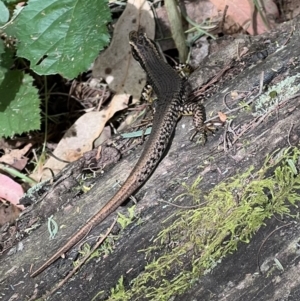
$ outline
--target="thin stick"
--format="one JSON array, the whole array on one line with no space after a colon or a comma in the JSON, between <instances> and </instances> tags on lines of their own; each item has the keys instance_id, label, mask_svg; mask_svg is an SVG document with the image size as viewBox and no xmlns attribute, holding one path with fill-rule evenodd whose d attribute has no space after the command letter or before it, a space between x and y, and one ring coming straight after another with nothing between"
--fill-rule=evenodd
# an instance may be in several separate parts
<instances>
[{"instance_id":1,"label":"thin stick","mask_svg":"<svg viewBox=\"0 0 300 301\"><path fill-rule=\"evenodd\" d=\"M69 273L63 280L58 283L56 287L54 287L51 291L47 293L43 296L40 298L43 300L49 297L50 296L65 284L79 269L89 258L91 255L107 237L110 233L115 225L117 220L117 217L107 231L105 235L97 242L87 255L83 257L81 261L77 266L73 268L73 270L69 272Z\"/></svg>"},{"instance_id":2,"label":"thin stick","mask_svg":"<svg viewBox=\"0 0 300 301\"><path fill-rule=\"evenodd\" d=\"M270 233L268 235L263 241L258 251L257 258L257 263L258 269L260 274L262 274L262 272L260 268L260 263L259 258L261 251L262 248L266 242L270 237L272 235L279 230L284 227L290 226L290 225L294 223L295 222L290 222L290 223L283 225L277 228Z\"/></svg>"}]
</instances>

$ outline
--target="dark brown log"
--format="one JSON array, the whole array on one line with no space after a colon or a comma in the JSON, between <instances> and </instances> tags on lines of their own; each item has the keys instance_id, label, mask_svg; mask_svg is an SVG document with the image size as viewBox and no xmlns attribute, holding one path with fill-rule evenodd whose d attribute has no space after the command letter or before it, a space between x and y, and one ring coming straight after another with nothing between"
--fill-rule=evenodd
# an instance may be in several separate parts
<instances>
[{"instance_id":1,"label":"dark brown log","mask_svg":"<svg viewBox=\"0 0 300 301\"><path fill-rule=\"evenodd\" d=\"M168 217L179 209L159 202L159 200L171 200L184 191L181 182L193 183L203 169L201 165L213 156L215 160L203 174L202 191L207 192L212 188L211 179L216 184L237 173L245 170L252 164L258 169L267 155L277 149L289 146L289 141L295 145L299 142L299 127L300 113L298 104L300 96L292 99L274 113L269 115L251 131L246 131L228 152L224 152L222 141L223 130L221 127L214 137L210 137L204 147L189 141L190 134L186 131L192 128L192 121L185 117L178 123L176 133L169 151L150 179L136 195L138 212L143 223L134 223L121 232L119 240L115 243L113 252L104 258L91 260L66 284L48 300L80 301L90 300L101 291L105 291L97 300L104 300L109 295L111 288L115 287L119 278L123 275L126 288L130 288L130 282L142 272L147 263L141 250L151 246L153 238L173 221L162 223ZM25 300L33 296L39 297L54 286L70 269L72 262L68 259L60 259L43 273L34 279L29 277L31 266L36 267L42 263L96 212L100 209L115 192L114 185L117 181L123 182L136 162L141 151L139 147L135 152L122 160L108 172L104 174L94 187L87 193L72 199L62 194L60 199L52 199L55 205L49 210L50 204L41 203L33 208L19 223L23 230L30 220L38 216L42 217L42 224L21 241L23 249L13 254L6 252L0 257L0 284L1 300ZM295 301L300 299L300 273L298 255L292 249L299 236L299 226L295 224L275 233L265 245L261 257L272 256L286 251L287 257L281 262L285 268L283 272L276 271L270 275L257 275L257 254L260 246L269 233L282 223L274 218L254 236L250 244L240 244L239 249L220 263L211 274L204 276L189 290L174 300L286 300ZM263 70L265 83L272 84L299 73L300 37L299 18L291 22L284 24L268 35L254 38L240 37L239 45L244 43L249 49L249 55L238 62L233 63L232 68L224 76L224 80L216 84L216 94L205 101L207 114L227 111L222 100L226 93L234 90L253 91L255 86L257 94L262 72ZM231 61L232 55L220 55L221 50L226 48L222 45L219 51L202 64L209 67L199 82L200 74L194 73L192 81L195 86L206 82ZM254 118L251 111L238 110L233 113L235 125L242 131ZM46 217L54 213L54 218L60 226L64 225L55 239L49 240ZM89 234L95 236L104 233L117 215L114 214ZM236 48L235 40L231 39L227 50ZM257 54L267 49L268 57ZM243 139L248 141L247 148L242 147ZM238 107L237 103L230 101L230 107ZM118 209L123 213L127 211L125 207ZM220 175L219 170L228 172ZM187 266L191 259L186 257Z\"/></svg>"}]
</instances>

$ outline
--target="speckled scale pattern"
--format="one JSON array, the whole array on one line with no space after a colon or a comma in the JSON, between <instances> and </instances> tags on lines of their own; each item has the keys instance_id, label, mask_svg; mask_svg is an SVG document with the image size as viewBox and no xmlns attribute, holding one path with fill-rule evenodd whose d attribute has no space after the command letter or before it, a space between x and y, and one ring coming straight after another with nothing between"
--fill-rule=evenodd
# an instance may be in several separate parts
<instances>
[{"instance_id":1,"label":"speckled scale pattern","mask_svg":"<svg viewBox=\"0 0 300 301\"><path fill-rule=\"evenodd\" d=\"M172 67L163 61L153 41L147 38L146 34L134 31L130 33L130 44L132 48L132 52L134 57L140 64L147 74L148 80L157 96L157 101L155 105L155 113L153 121L153 125L151 135L146 144L140 159L131 174L138 174L138 182L141 183L145 181L156 167L164 153L169 143L170 138L174 130L179 117L184 114L193 114L193 120L196 130L203 132L204 128L203 123L205 119L205 113L202 105L197 103L185 103L191 91L188 81L180 76Z\"/></svg>"},{"instance_id":2,"label":"speckled scale pattern","mask_svg":"<svg viewBox=\"0 0 300 301\"><path fill-rule=\"evenodd\" d=\"M162 157L170 141L170 138L175 128L178 118L185 113L193 113L196 130L202 130L204 115L203 108L194 104L185 104L191 89L188 82L184 79L180 77L174 69L162 60L154 42L147 38L146 34L134 31L129 34L129 42L131 46L133 56L141 65L147 74L148 79L154 90L158 99L155 104L155 112L151 134L146 143L143 151L136 165L133 169L129 176L117 193L78 231L59 249L39 268L30 275L34 278L74 245L89 233L91 229L102 221L114 211L139 188L143 185L154 170Z\"/></svg>"}]
</instances>

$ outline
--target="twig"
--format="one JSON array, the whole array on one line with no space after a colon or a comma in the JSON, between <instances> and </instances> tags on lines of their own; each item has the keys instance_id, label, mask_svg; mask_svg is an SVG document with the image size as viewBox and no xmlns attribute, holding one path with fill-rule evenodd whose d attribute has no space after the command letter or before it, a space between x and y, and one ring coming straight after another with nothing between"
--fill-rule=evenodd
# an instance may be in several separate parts
<instances>
[{"instance_id":1,"label":"twig","mask_svg":"<svg viewBox=\"0 0 300 301\"><path fill-rule=\"evenodd\" d=\"M74 96L67 93L59 92L51 92L47 94L49 95L59 95L73 98L74 99L79 102L83 101L82 100ZM41 95L45 96L46 94L47 93L42 93Z\"/></svg>"},{"instance_id":2,"label":"twig","mask_svg":"<svg viewBox=\"0 0 300 301\"><path fill-rule=\"evenodd\" d=\"M264 71L262 71L260 78L260 83L259 96L262 92L263 88L264 75Z\"/></svg>"},{"instance_id":3,"label":"twig","mask_svg":"<svg viewBox=\"0 0 300 301\"><path fill-rule=\"evenodd\" d=\"M52 294L64 285L77 271L89 258L91 255L99 246L107 237L109 235L116 223L117 219L116 218L110 227L107 231L105 235L98 241L90 251L89 253L84 256L81 261L77 266L73 268L73 270L69 272L69 273L63 280L58 283L56 287L55 287L49 292L42 296L41 299L45 299L52 295Z\"/></svg>"},{"instance_id":4,"label":"twig","mask_svg":"<svg viewBox=\"0 0 300 301\"><path fill-rule=\"evenodd\" d=\"M272 235L279 230L284 227L290 226L290 225L294 223L295 222L290 222L290 223L283 225L279 227L274 230L265 238L260 246L259 251L258 249L257 259L257 263L258 269L260 274L262 274L262 272L260 268L260 263L259 258L261 251L262 248L266 242L270 237Z\"/></svg>"},{"instance_id":5,"label":"twig","mask_svg":"<svg viewBox=\"0 0 300 301\"><path fill-rule=\"evenodd\" d=\"M294 124L292 123L288 132L288 134L287 138L289 146L293 146L292 145L290 142L290 135L293 128Z\"/></svg>"},{"instance_id":6,"label":"twig","mask_svg":"<svg viewBox=\"0 0 300 301\"><path fill-rule=\"evenodd\" d=\"M285 46L288 42L290 39L292 35L295 30L295 26L294 25L287 39L283 44L282 46Z\"/></svg>"},{"instance_id":7,"label":"twig","mask_svg":"<svg viewBox=\"0 0 300 301\"><path fill-rule=\"evenodd\" d=\"M226 101L227 94L228 95L233 91L230 91L226 93L223 97L223 102L224 106L228 109L226 110L233 110L231 109L230 108L227 104ZM253 90L252 92L247 91L243 91L235 90L237 92L243 93L247 93L249 94L245 97L249 97L253 94ZM235 100L237 100L241 99L239 98L237 99ZM243 98L242 96L241 98Z\"/></svg>"},{"instance_id":8,"label":"twig","mask_svg":"<svg viewBox=\"0 0 300 301\"><path fill-rule=\"evenodd\" d=\"M264 72L262 72L260 78L260 88L258 93L254 98L247 101L244 105L230 110L225 112L224 114L226 115L236 111L238 111L247 106L253 102L262 94L263 84ZM219 117L220 116L216 115L206 120L205 123L206 123L215 119Z\"/></svg>"},{"instance_id":9,"label":"twig","mask_svg":"<svg viewBox=\"0 0 300 301\"><path fill-rule=\"evenodd\" d=\"M197 97L202 93L209 87L220 79L226 71L228 71L232 66L232 62L231 62L227 65L216 74L206 85L201 86L201 88L197 89L196 88L193 92L193 98L189 99L191 100L195 99Z\"/></svg>"},{"instance_id":10,"label":"twig","mask_svg":"<svg viewBox=\"0 0 300 301\"><path fill-rule=\"evenodd\" d=\"M21 179L25 182L30 184L31 185L36 185L37 183L36 181L28 177L20 172L14 168L4 163L0 163L0 170L4 170L3 171L8 173L13 176L17 177Z\"/></svg>"},{"instance_id":11,"label":"twig","mask_svg":"<svg viewBox=\"0 0 300 301\"><path fill-rule=\"evenodd\" d=\"M227 11L229 7L230 6L226 5L225 6L223 13L221 24L221 32L224 32L224 28L225 20L227 12Z\"/></svg>"},{"instance_id":12,"label":"twig","mask_svg":"<svg viewBox=\"0 0 300 301\"><path fill-rule=\"evenodd\" d=\"M100 99L99 100L98 107L97 105L97 110L95 111L100 111L100 109L102 106L104 98L106 91L107 85L105 85L103 89L102 95Z\"/></svg>"},{"instance_id":13,"label":"twig","mask_svg":"<svg viewBox=\"0 0 300 301\"><path fill-rule=\"evenodd\" d=\"M183 206L172 203L167 201L161 200L158 201L164 203L165 203L169 205L173 206L177 208L186 209L195 209L200 207L206 204L207 203L209 202L205 202L198 205L190 206Z\"/></svg>"}]
</instances>

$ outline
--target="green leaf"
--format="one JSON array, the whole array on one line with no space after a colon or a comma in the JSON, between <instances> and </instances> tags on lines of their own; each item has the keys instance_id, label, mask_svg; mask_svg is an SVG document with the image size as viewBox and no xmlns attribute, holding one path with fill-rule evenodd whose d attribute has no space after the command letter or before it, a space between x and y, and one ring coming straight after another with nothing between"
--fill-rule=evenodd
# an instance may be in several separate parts
<instances>
[{"instance_id":1,"label":"green leaf","mask_svg":"<svg viewBox=\"0 0 300 301\"><path fill-rule=\"evenodd\" d=\"M36 88L32 86L33 80L31 76L25 74L21 71L16 70L12 71L10 69L13 63L13 51L9 48L5 47L3 42L0 38L0 96L1 94L0 103L0 137L7 136L11 136L32 130L39 129L40 125L40 111L39 107L40 101L38 97L38 92Z\"/></svg>"},{"instance_id":2,"label":"green leaf","mask_svg":"<svg viewBox=\"0 0 300 301\"><path fill-rule=\"evenodd\" d=\"M272 98L272 99L277 97L278 93L275 91L271 91L269 94L270 98Z\"/></svg>"},{"instance_id":3,"label":"green leaf","mask_svg":"<svg viewBox=\"0 0 300 301\"><path fill-rule=\"evenodd\" d=\"M23 73L24 72L14 70L1 74L4 76L0 82L0 93L1 97L0 102L0 137L6 136L11 136L32 130L39 129L40 125L40 111L39 107L40 101L38 97L38 92L36 88L32 86L33 80L31 76Z\"/></svg>"},{"instance_id":4,"label":"green leaf","mask_svg":"<svg viewBox=\"0 0 300 301\"><path fill-rule=\"evenodd\" d=\"M7 21L8 23L9 17L9 11L5 5L1 0L0 2L0 23L1 25L6 23Z\"/></svg>"},{"instance_id":5,"label":"green leaf","mask_svg":"<svg viewBox=\"0 0 300 301\"><path fill-rule=\"evenodd\" d=\"M5 47L3 40L0 39L0 82L4 79L5 75L5 74L10 68L13 62L13 50L12 52L10 48Z\"/></svg>"},{"instance_id":6,"label":"green leaf","mask_svg":"<svg viewBox=\"0 0 300 301\"><path fill-rule=\"evenodd\" d=\"M87 70L100 51L108 44L109 40L106 25L110 20L110 12L107 4L107 0L97 1L99 0L80 0L76 1L70 0L30 0L19 16L10 25L6 30L6 33L17 37L19 42L17 56L27 58L31 63L31 69L37 73L47 75L59 73L68 78L74 78L81 72Z\"/></svg>"}]
</instances>

